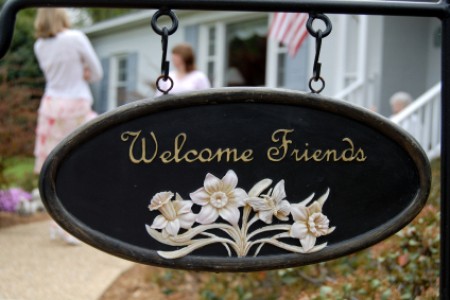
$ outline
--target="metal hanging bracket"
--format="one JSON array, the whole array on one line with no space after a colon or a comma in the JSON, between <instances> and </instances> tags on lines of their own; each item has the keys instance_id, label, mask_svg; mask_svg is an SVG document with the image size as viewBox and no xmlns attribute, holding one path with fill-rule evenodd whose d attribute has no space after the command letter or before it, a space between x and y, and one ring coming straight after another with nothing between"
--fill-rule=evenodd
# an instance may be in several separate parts
<instances>
[{"instance_id":1,"label":"metal hanging bracket","mask_svg":"<svg viewBox=\"0 0 450 300\"><path fill-rule=\"evenodd\" d=\"M157 11L153 16L151 23L153 30L159 35L161 35L162 53L161 71L161 75L157 78L156 83L156 88L162 93L166 94L172 89L174 84L172 79L169 75L170 63L167 59L168 37L176 31L178 27L178 20L174 12L169 9L164 8ZM162 16L166 16L170 17L172 24L170 29L165 26L162 28L158 27L157 20ZM161 79L165 82L169 81L169 87L163 89L160 85Z\"/></svg>"},{"instance_id":2,"label":"metal hanging bracket","mask_svg":"<svg viewBox=\"0 0 450 300\"><path fill-rule=\"evenodd\" d=\"M325 82L321 75L321 63L319 62L320 52L321 52L322 38L326 37L330 34L332 29L332 25L330 19L326 15L322 14L310 14L309 18L307 22L307 29L309 33L316 39L316 51L314 60L313 71L313 75L309 82L309 87L312 93L320 93L325 87ZM314 31L313 24L315 19L319 19L324 22L326 27L325 32L320 29ZM320 82L320 88L313 88L313 82Z\"/></svg>"}]
</instances>

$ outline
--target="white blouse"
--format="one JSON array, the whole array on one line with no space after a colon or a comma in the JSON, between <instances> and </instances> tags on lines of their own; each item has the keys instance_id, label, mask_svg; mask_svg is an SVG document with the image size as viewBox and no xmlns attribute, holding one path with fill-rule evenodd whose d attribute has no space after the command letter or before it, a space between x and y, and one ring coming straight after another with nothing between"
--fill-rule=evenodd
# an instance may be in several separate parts
<instances>
[{"instance_id":1,"label":"white blouse","mask_svg":"<svg viewBox=\"0 0 450 300\"><path fill-rule=\"evenodd\" d=\"M46 79L45 96L56 97L64 99L86 99L92 103L93 98L87 81L83 78L85 66L90 70L90 82L94 82L100 80L103 75L101 64L95 52L86 35L80 31L68 29L58 33L55 37L43 39L39 37L34 46L35 54Z\"/></svg>"},{"instance_id":2,"label":"white blouse","mask_svg":"<svg viewBox=\"0 0 450 300\"><path fill-rule=\"evenodd\" d=\"M205 74L198 70L195 70L178 79L176 72L170 72L169 75L172 79L174 83L172 88L169 92L169 94L176 94L190 91L206 89L211 87L210 83L208 79ZM160 86L164 91L169 86L169 82L162 79L159 82ZM161 91L157 91L156 96L162 95Z\"/></svg>"}]
</instances>

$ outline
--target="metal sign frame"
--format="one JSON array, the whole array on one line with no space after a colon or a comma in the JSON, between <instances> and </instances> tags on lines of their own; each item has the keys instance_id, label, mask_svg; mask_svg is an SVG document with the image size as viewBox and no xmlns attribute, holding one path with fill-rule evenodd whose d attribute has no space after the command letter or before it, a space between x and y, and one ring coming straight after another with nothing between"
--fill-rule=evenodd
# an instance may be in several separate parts
<instances>
[{"instance_id":1,"label":"metal sign frame","mask_svg":"<svg viewBox=\"0 0 450 300\"><path fill-rule=\"evenodd\" d=\"M442 24L441 75L442 80L441 103L442 136L441 153L441 252L440 279L440 299L450 299L450 196L449 192L450 182L450 168L449 164L450 152L450 6L450 0L432 1L342 1L324 0L192 0L104 0L9 0L4 5L0 13L0 59L6 54L11 42L17 13L23 9L33 7L87 7L155 9L166 8L174 9L238 11L258 11L273 12L277 11L294 12L326 13L407 16L440 18Z\"/></svg>"},{"instance_id":2,"label":"metal sign frame","mask_svg":"<svg viewBox=\"0 0 450 300\"><path fill-rule=\"evenodd\" d=\"M39 185L42 199L49 213L62 228L88 244L111 254L140 263L178 269L220 272L243 272L300 266L344 256L375 244L409 224L422 209L428 199L431 177L428 158L418 143L404 134L392 122L377 114L344 102L305 92L253 87L230 87L204 90L137 101L103 114L88 124L77 129L55 148L42 168ZM217 215L206 221L198 221L199 216L215 216L209 209L204 209L194 200L198 185L204 179L224 176L239 183L235 190L251 197L241 210L228 207L231 215ZM311 203L312 199L329 219L329 230L308 249L297 239L292 239L290 222L296 222L293 212L300 203ZM158 205L170 197L180 198L189 195L183 203L191 205L182 218L186 221L192 217L191 210L199 214L193 223L185 222L183 228L171 237L165 236L154 226L157 219L165 218L171 207ZM270 221L256 214L255 208L265 201L257 196L276 183L273 191L287 189L285 206L290 202L291 214L279 213ZM306 143L314 147L314 152L308 152ZM341 131L334 128L346 128L344 140ZM146 209L152 194L150 210ZM383 165L377 158L383 157Z\"/></svg>"}]
</instances>

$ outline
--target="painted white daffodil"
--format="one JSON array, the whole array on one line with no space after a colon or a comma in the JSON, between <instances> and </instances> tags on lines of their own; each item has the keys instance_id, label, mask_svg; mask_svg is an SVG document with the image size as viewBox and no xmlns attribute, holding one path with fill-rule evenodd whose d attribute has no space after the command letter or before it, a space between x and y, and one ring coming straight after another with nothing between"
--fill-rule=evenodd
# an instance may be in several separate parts
<instances>
[{"instance_id":1,"label":"painted white daffodil","mask_svg":"<svg viewBox=\"0 0 450 300\"><path fill-rule=\"evenodd\" d=\"M162 234L165 236L176 236L181 228L187 229L191 228L196 219L196 215L191 210L193 203L190 201L181 200L181 196L177 195L177 199L174 201L171 200L174 195L172 192L161 192L154 195L149 206L150 211L158 210L162 213L155 218L151 227L155 229L162 229Z\"/></svg>"},{"instance_id":2,"label":"painted white daffodil","mask_svg":"<svg viewBox=\"0 0 450 300\"><path fill-rule=\"evenodd\" d=\"M271 224L274 216L283 221L287 221L291 210L289 201L285 200L286 196L285 189L284 180L280 180L276 185L273 190L274 191L269 191L269 195L261 195L261 197L251 197L247 199L247 203L258 213L258 218L267 224Z\"/></svg>"},{"instance_id":3,"label":"painted white daffodil","mask_svg":"<svg viewBox=\"0 0 450 300\"><path fill-rule=\"evenodd\" d=\"M292 226L290 232L290 236L294 238L298 238L305 252L312 252L315 245L317 237L329 234L334 231L335 227L329 228L329 220L322 212L322 207L323 203L315 201L311 205L307 207L301 204L295 204L291 205L291 212L295 222Z\"/></svg>"},{"instance_id":4,"label":"painted white daffodil","mask_svg":"<svg viewBox=\"0 0 450 300\"><path fill-rule=\"evenodd\" d=\"M211 224L215 222L219 216L233 225L237 225L240 218L240 214L239 207L243 207L245 203L244 200L248 197L246 192L240 188L236 188L238 181L235 171L229 170L224 177L220 179L209 173L206 176L203 187L190 194L192 201L202 207L197 217L196 221L201 224Z\"/></svg>"}]
</instances>

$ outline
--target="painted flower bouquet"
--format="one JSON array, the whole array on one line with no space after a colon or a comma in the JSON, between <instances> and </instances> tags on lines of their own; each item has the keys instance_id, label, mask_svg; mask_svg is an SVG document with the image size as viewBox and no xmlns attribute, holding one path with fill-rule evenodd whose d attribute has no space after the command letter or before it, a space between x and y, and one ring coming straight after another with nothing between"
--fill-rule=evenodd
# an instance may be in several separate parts
<instances>
[{"instance_id":1,"label":"painted flower bouquet","mask_svg":"<svg viewBox=\"0 0 450 300\"><path fill-rule=\"evenodd\" d=\"M232 249L238 257L246 257L253 247L257 247L253 255L257 256L264 245L269 244L291 252L300 253L309 253L319 251L326 247L327 243L316 245L318 237L328 235L336 229L329 226L330 221L322 212L323 206L329 195L329 189L320 197L313 201L315 193L298 203L291 203L286 199L285 184L284 180L279 181L274 187L269 189L273 181L269 179L264 179L255 184L248 193L244 190L238 187L238 176L230 169L222 179L208 173L205 178L203 186L190 194L190 200L185 200L179 195L169 191L160 192L154 195L149 206L150 211L158 210L160 214L154 219L152 225L146 225L147 231L151 237L161 243L180 248L172 251L157 251L160 256L167 259L176 259L187 255L196 250L211 244L220 243L227 249L228 255L232 257ZM286 244L285 239L299 239L299 245ZM201 207L198 214L193 213L192 208L194 204ZM256 226L255 223L260 220L265 226ZM224 232L223 236L214 234L217 230ZM280 221L273 225L274 217ZM262 193L268 189L267 194ZM267 234L273 231L273 235Z\"/></svg>"}]
</instances>

